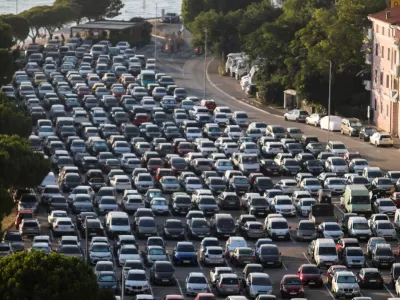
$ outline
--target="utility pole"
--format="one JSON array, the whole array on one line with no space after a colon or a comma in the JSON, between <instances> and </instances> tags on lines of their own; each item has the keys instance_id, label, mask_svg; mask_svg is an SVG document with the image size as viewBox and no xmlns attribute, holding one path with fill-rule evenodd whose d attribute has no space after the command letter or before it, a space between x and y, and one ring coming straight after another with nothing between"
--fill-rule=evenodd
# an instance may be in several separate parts
<instances>
[{"instance_id":1,"label":"utility pole","mask_svg":"<svg viewBox=\"0 0 400 300\"><path fill-rule=\"evenodd\" d=\"M121 284L122 285L121 288L121 300L126 300L124 299L125 293L125 277L123 269L122 268Z\"/></svg>"},{"instance_id":2,"label":"utility pole","mask_svg":"<svg viewBox=\"0 0 400 300\"><path fill-rule=\"evenodd\" d=\"M90 263L89 252L89 248L88 250L89 246L88 236L87 223L87 218L85 218L85 244L86 250L85 255L86 253L86 260L88 265Z\"/></svg>"},{"instance_id":3,"label":"utility pole","mask_svg":"<svg viewBox=\"0 0 400 300\"><path fill-rule=\"evenodd\" d=\"M156 54L157 42L156 44L157 39L156 34L157 36L157 20L158 22L157 17L157 2L156 5L156 13L155 17L156 15L155 26L154 42L154 56L155 66L156 64Z\"/></svg>"},{"instance_id":4,"label":"utility pole","mask_svg":"<svg viewBox=\"0 0 400 300\"><path fill-rule=\"evenodd\" d=\"M204 54L205 52L204 61L204 99L206 99L206 79L207 63L207 40L208 30L209 29L205 28L205 49Z\"/></svg>"},{"instance_id":5,"label":"utility pole","mask_svg":"<svg viewBox=\"0 0 400 300\"><path fill-rule=\"evenodd\" d=\"M331 108L331 90L332 72L332 61L330 60L328 60L329 64L329 88L328 105L328 132L327 137L329 143L330 131L330 126Z\"/></svg>"}]
</instances>

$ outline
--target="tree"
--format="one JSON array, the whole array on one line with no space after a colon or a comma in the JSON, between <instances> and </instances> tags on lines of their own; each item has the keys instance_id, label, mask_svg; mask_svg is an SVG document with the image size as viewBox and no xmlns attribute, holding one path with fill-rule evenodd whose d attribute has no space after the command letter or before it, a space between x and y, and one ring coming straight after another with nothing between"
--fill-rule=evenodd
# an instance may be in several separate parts
<instances>
[{"instance_id":1,"label":"tree","mask_svg":"<svg viewBox=\"0 0 400 300\"><path fill-rule=\"evenodd\" d=\"M0 185L7 189L13 187L29 187L33 188L39 185L50 170L50 164L48 159L44 158L43 154L33 152L30 148L29 141L26 139L16 135L8 136L10 135L0 135Z\"/></svg>"},{"instance_id":2,"label":"tree","mask_svg":"<svg viewBox=\"0 0 400 300\"><path fill-rule=\"evenodd\" d=\"M9 49L11 48L13 44L13 40L12 29L10 25L0 21L0 49Z\"/></svg>"},{"instance_id":3,"label":"tree","mask_svg":"<svg viewBox=\"0 0 400 300\"><path fill-rule=\"evenodd\" d=\"M40 29L46 25L46 17L45 12L48 10L49 6L35 6L30 9L25 11L20 14L23 17L27 20L29 28L29 32L28 36L31 38L33 43L35 43L37 38L39 34Z\"/></svg>"},{"instance_id":4,"label":"tree","mask_svg":"<svg viewBox=\"0 0 400 300\"><path fill-rule=\"evenodd\" d=\"M5 23L11 26L14 44L24 41L27 37L29 33L29 29L28 22L25 18L20 15L8 14L3 14L5 15L0 15L0 21Z\"/></svg>"},{"instance_id":5,"label":"tree","mask_svg":"<svg viewBox=\"0 0 400 300\"><path fill-rule=\"evenodd\" d=\"M0 94L0 134L4 134L11 135L16 134L22 137L28 138L32 131L32 122L31 118L27 112L17 107L14 102L9 101L4 94Z\"/></svg>"},{"instance_id":6,"label":"tree","mask_svg":"<svg viewBox=\"0 0 400 300\"><path fill-rule=\"evenodd\" d=\"M49 6L44 9L43 13L43 17L44 21L43 26L47 31L50 38L52 37L55 30L62 28L66 24L76 19L77 16L74 10L67 6L63 5L52 5L54 6Z\"/></svg>"},{"instance_id":7,"label":"tree","mask_svg":"<svg viewBox=\"0 0 400 300\"><path fill-rule=\"evenodd\" d=\"M203 12L204 8L204 2L201 0L182 0L181 10L183 23L184 23L186 27L191 28L191 24L200 13Z\"/></svg>"},{"instance_id":8,"label":"tree","mask_svg":"<svg viewBox=\"0 0 400 300\"><path fill-rule=\"evenodd\" d=\"M85 262L79 258L67 257L61 254L52 253L47 255L42 251L25 252L21 252L5 257L0 260L0 267L2 271L0 275L0 298L4 300L24 300L28 299L37 300L68 300L72 299L79 300L113 300L116 298L112 294L101 292L98 286L95 274L90 266Z\"/></svg>"},{"instance_id":9,"label":"tree","mask_svg":"<svg viewBox=\"0 0 400 300\"><path fill-rule=\"evenodd\" d=\"M0 48L0 86L6 84L8 84L11 80L14 73L15 69L14 59L12 54L8 49L4 49Z\"/></svg>"}]
</instances>

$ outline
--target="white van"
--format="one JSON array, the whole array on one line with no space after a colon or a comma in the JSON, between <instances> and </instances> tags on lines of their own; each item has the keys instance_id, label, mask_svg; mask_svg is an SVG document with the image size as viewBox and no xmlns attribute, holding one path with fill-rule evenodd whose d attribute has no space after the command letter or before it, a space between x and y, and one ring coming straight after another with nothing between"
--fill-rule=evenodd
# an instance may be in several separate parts
<instances>
[{"instance_id":1,"label":"white van","mask_svg":"<svg viewBox=\"0 0 400 300\"><path fill-rule=\"evenodd\" d=\"M289 234L290 227L286 219L284 218L271 218L273 219L269 219L266 225L266 231L268 236L273 240L290 240L290 232Z\"/></svg>"},{"instance_id":2,"label":"white van","mask_svg":"<svg viewBox=\"0 0 400 300\"><path fill-rule=\"evenodd\" d=\"M318 267L325 266L330 266L339 263L338 254L337 255L336 245L333 239L320 238L316 240L314 251L314 259Z\"/></svg>"},{"instance_id":3,"label":"white van","mask_svg":"<svg viewBox=\"0 0 400 300\"><path fill-rule=\"evenodd\" d=\"M106 216L104 220L106 232L111 236L124 235L132 235L130 222L128 214L126 212L112 211L106 215Z\"/></svg>"},{"instance_id":4,"label":"white van","mask_svg":"<svg viewBox=\"0 0 400 300\"><path fill-rule=\"evenodd\" d=\"M368 240L371 236L372 234L370 229L368 223L367 219L364 217L350 217L348 221L348 229L349 237L353 237L359 239L359 240L363 239Z\"/></svg>"},{"instance_id":5,"label":"white van","mask_svg":"<svg viewBox=\"0 0 400 300\"><path fill-rule=\"evenodd\" d=\"M229 53L227 56L227 58L225 66L225 71L227 74L230 73L231 68L233 67L236 61L234 60L237 58L241 58L242 54L240 53Z\"/></svg>"}]
</instances>

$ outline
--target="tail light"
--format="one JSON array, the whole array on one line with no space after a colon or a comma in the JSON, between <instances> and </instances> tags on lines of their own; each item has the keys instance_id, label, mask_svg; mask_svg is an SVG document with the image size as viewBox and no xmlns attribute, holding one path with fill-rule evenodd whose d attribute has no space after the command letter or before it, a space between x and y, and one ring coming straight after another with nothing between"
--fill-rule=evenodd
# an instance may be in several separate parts
<instances>
[{"instance_id":1,"label":"tail light","mask_svg":"<svg viewBox=\"0 0 400 300\"><path fill-rule=\"evenodd\" d=\"M54 225L54 228L58 228L58 225Z\"/></svg>"},{"instance_id":2,"label":"tail light","mask_svg":"<svg viewBox=\"0 0 400 300\"><path fill-rule=\"evenodd\" d=\"M217 286L221 289L222 288L222 284L220 284Z\"/></svg>"}]
</instances>

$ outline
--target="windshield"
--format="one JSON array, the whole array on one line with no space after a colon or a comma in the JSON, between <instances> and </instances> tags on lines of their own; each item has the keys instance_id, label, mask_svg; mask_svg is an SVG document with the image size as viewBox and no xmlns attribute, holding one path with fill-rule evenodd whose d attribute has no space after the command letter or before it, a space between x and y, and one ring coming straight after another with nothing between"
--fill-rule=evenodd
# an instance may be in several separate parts
<instances>
[{"instance_id":1,"label":"windshield","mask_svg":"<svg viewBox=\"0 0 400 300\"><path fill-rule=\"evenodd\" d=\"M139 226L140 225L142 227L155 227L156 225L154 220L148 219L144 219L146 220L140 220Z\"/></svg>"},{"instance_id":2,"label":"windshield","mask_svg":"<svg viewBox=\"0 0 400 300\"><path fill-rule=\"evenodd\" d=\"M330 231L337 231L341 230L339 226L340 225L334 224L326 224L325 226L325 230Z\"/></svg>"},{"instance_id":3,"label":"windshield","mask_svg":"<svg viewBox=\"0 0 400 300\"><path fill-rule=\"evenodd\" d=\"M199 276L195 276L197 277L191 276L193 277L189 277L188 281L189 283L200 284L207 284L207 282L206 278L202 276L201 277Z\"/></svg>"},{"instance_id":4,"label":"windshield","mask_svg":"<svg viewBox=\"0 0 400 300\"><path fill-rule=\"evenodd\" d=\"M121 247L121 254L138 254L138 250L137 249L132 247L133 248L127 248L123 247L122 249Z\"/></svg>"},{"instance_id":5,"label":"windshield","mask_svg":"<svg viewBox=\"0 0 400 300\"><path fill-rule=\"evenodd\" d=\"M117 226L127 226L129 225L129 221L128 218L111 218L111 224Z\"/></svg>"},{"instance_id":6,"label":"windshield","mask_svg":"<svg viewBox=\"0 0 400 300\"><path fill-rule=\"evenodd\" d=\"M308 230L315 230L315 226L314 223L302 223L299 225L299 229Z\"/></svg>"},{"instance_id":7,"label":"windshield","mask_svg":"<svg viewBox=\"0 0 400 300\"><path fill-rule=\"evenodd\" d=\"M356 280L354 276L338 276L337 281L337 283L356 283Z\"/></svg>"},{"instance_id":8,"label":"windshield","mask_svg":"<svg viewBox=\"0 0 400 300\"><path fill-rule=\"evenodd\" d=\"M99 276L98 281L101 282L115 282L117 281L116 277L112 274L106 274L108 275L103 275Z\"/></svg>"},{"instance_id":9,"label":"windshield","mask_svg":"<svg viewBox=\"0 0 400 300\"><path fill-rule=\"evenodd\" d=\"M272 222L271 227L271 228L276 229L288 229L288 224L287 222L279 221L277 222Z\"/></svg>"},{"instance_id":10,"label":"windshield","mask_svg":"<svg viewBox=\"0 0 400 300\"><path fill-rule=\"evenodd\" d=\"M364 230L370 229L369 228L368 223L353 223L353 229Z\"/></svg>"},{"instance_id":11,"label":"windshield","mask_svg":"<svg viewBox=\"0 0 400 300\"><path fill-rule=\"evenodd\" d=\"M108 246L106 245L95 245L91 250L91 251L96 252L101 252L105 253L106 252L110 252L110 250Z\"/></svg>"},{"instance_id":12,"label":"windshield","mask_svg":"<svg viewBox=\"0 0 400 300\"><path fill-rule=\"evenodd\" d=\"M195 228L207 228L209 227L207 221L205 220L195 220L194 222L193 220L192 227Z\"/></svg>"},{"instance_id":13,"label":"windshield","mask_svg":"<svg viewBox=\"0 0 400 300\"><path fill-rule=\"evenodd\" d=\"M347 249L347 256L364 256L364 255L361 249Z\"/></svg>"},{"instance_id":14,"label":"windshield","mask_svg":"<svg viewBox=\"0 0 400 300\"><path fill-rule=\"evenodd\" d=\"M149 254L152 255L164 255L165 253L163 249L150 249Z\"/></svg>"}]
</instances>

